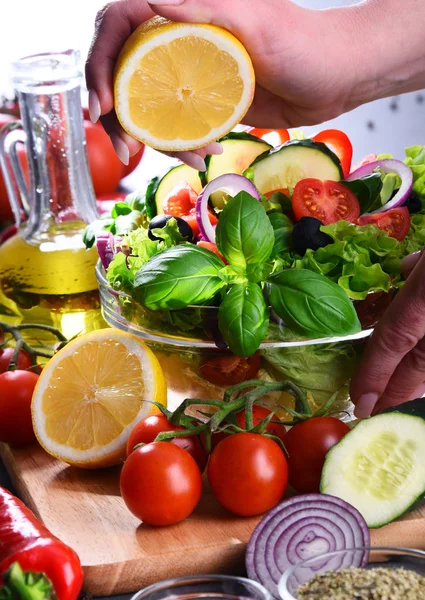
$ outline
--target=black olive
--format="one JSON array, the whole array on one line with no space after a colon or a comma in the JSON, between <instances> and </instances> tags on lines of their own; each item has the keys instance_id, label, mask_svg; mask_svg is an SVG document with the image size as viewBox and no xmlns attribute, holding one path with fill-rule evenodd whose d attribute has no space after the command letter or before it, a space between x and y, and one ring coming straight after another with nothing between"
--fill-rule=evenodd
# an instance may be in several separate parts
<instances>
[{"instance_id":1,"label":"black olive","mask_svg":"<svg viewBox=\"0 0 425 600\"><path fill-rule=\"evenodd\" d=\"M404 206L408 208L410 214L413 214L419 212L422 208L422 204L421 200L419 196L416 192L412 191L410 195L405 201L402 206Z\"/></svg>"},{"instance_id":2,"label":"black olive","mask_svg":"<svg viewBox=\"0 0 425 600\"><path fill-rule=\"evenodd\" d=\"M333 242L333 239L327 234L321 231L320 228L323 225L321 221L312 217L303 217L298 221L296 222L293 229L292 248L301 255L304 255L307 249L310 248L316 250Z\"/></svg>"},{"instance_id":3,"label":"black olive","mask_svg":"<svg viewBox=\"0 0 425 600\"><path fill-rule=\"evenodd\" d=\"M148 237L152 240L157 241L161 241L164 239L156 235L151 231L154 229L160 229L164 228L169 220L173 218L176 220L178 229L181 235L189 242L193 242L193 232L189 224L183 219L179 217L165 214L155 216L149 223L148 230Z\"/></svg>"}]
</instances>

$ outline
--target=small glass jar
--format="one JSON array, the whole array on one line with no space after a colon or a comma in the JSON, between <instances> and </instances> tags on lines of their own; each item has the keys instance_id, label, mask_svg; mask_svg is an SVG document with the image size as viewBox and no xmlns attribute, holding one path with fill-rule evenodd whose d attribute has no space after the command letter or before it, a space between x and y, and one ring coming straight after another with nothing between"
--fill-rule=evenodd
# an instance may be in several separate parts
<instances>
[{"instance_id":1,"label":"small glass jar","mask_svg":"<svg viewBox=\"0 0 425 600\"><path fill-rule=\"evenodd\" d=\"M193 576L171 579L160 582L143 589L134 595L131 600L164 600L168 599L177 600L194 600L198 599L209 600L274 600L268 592L263 586L256 582L245 578L232 576L218 575L198 575Z\"/></svg>"},{"instance_id":2,"label":"small glass jar","mask_svg":"<svg viewBox=\"0 0 425 600\"><path fill-rule=\"evenodd\" d=\"M425 577L425 551L394 547L362 547L335 551L314 556L299 562L285 571L278 584L279 597L283 600L298 600L297 590L304 584L316 576L330 571L335 572L348 567L361 565L360 568L369 570L378 568L393 569L404 569L408 571L413 571ZM329 598L329 595L317 593L317 598Z\"/></svg>"}]
</instances>

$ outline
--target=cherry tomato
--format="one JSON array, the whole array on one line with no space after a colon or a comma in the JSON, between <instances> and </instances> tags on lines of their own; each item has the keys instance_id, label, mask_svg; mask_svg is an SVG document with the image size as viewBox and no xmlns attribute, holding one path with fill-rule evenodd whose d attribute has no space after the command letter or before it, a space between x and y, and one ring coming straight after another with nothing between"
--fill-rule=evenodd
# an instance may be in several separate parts
<instances>
[{"instance_id":1,"label":"cherry tomato","mask_svg":"<svg viewBox=\"0 0 425 600\"><path fill-rule=\"evenodd\" d=\"M285 196L290 197L290 193L288 189L289 188L278 188L265 193L264 195L268 198L272 198L270 197L275 193L283 193Z\"/></svg>"},{"instance_id":2,"label":"cherry tomato","mask_svg":"<svg viewBox=\"0 0 425 600\"><path fill-rule=\"evenodd\" d=\"M190 185L183 181L175 186L168 194L163 201L163 209L164 213L183 218L190 226L193 232L194 237L199 236L199 228L196 217L196 201L198 196L197 194ZM216 225L218 221L217 217L209 210L209 220L212 225Z\"/></svg>"},{"instance_id":3,"label":"cherry tomato","mask_svg":"<svg viewBox=\"0 0 425 600\"><path fill-rule=\"evenodd\" d=\"M401 242L406 236L410 228L410 215L407 207L397 207L381 213L364 216L359 218L357 223L360 225L365 225L372 224L385 231L387 231L388 235L395 238Z\"/></svg>"},{"instance_id":4,"label":"cherry tomato","mask_svg":"<svg viewBox=\"0 0 425 600\"><path fill-rule=\"evenodd\" d=\"M127 194L123 192L113 192L97 195L96 200L98 210L101 216L106 215L110 215L113 207L118 202L124 202Z\"/></svg>"},{"instance_id":5,"label":"cherry tomato","mask_svg":"<svg viewBox=\"0 0 425 600\"><path fill-rule=\"evenodd\" d=\"M260 367L261 358L258 352L250 357L244 358L232 355L219 356L208 358L202 363L199 369L202 376L213 384L221 386L231 386L254 378Z\"/></svg>"},{"instance_id":6,"label":"cherry tomato","mask_svg":"<svg viewBox=\"0 0 425 600\"><path fill-rule=\"evenodd\" d=\"M320 479L326 455L330 448L340 441L350 430L349 426L334 417L314 417L293 426L286 434L284 442L288 454L289 480L292 486L300 493L314 493L320 491Z\"/></svg>"},{"instance_id":7,"label":"cherry tomato","mask_svg":"<svg viewBox=\"0 0 425 600\"><path fill-rule=\"evenodd\" d=\"M260 514L270 509L280 501L286 489L288 477L288 468L284 453L276 442L260 434L240 433L229 436L218 444L211 454L208 466L208 478L212 492L218 501L227 509L236 514L243 516L251 516Z\"/></svg>"},{"instance_id":8,"label":"cherry tomato","mask_svg":"<svg viewBox=\"0 0 425 600\"><path fill-rule=\"evenodd\" d=\"M14 350L15 349L11 347L7 347L0 350L0 373L4 373L8 370L10 363ZM32 366L32 361L29 355L25 350L21 350L18 355L17 366L17 370L29 370Z\"/></svg>"},{"instance_id":9,"label":"cherry tomato","mask_svg":"<svg viewBox=\"0 0 425 600\"><path fill-rule=\"evenodd\" d=\"M188 453L176 445L165 442L152 442L132 452L126 461L121 472L120 483L122 497L129 510L138 518L146 524L157 526L171 525L184 519L192 513L199 501L202 490L202 480L201 473L195 461Z\"/></svg>"},{"instance_id":10,"label":"cherry tomato","mask_svg":"<svg viewBox=\"0 0 425 600\"><path fill-rule=\"evenodd\" d=\"M0 170L0 222L13 220L13 215L1 169ZM28 166L24 144L17 144L16 148L19 160L20 160L27 183L29 177ZM0 129L8 122L17 118L8 114L0 113Z\"/></svg>"},{"instance_id":11,"label":"cherry tomato","mask_svg":"<svg viewBox=\"0 0 425 600\"><path fill-rule=\"evenodd\" d=\"M254 427L269 416L273 412L265 407L258 405L254 405L252 413L253 413L253 425ZM284 425L279 423L271 423L267 426L266 431L275 436L279 438L283 441L286 434L286 429ZM236 420L240 428L246 429L246 415L244 409L236 414ZM279 421L278 417L273 416L273 421Z\"/></svg>"},{"instance_id":12,"label":"cherry tomato","mask_svg":"<svg viewBox=\"0 0 425 600\"><path fill-rule=\"evenodd\" d=\"M216 244L211 242L205 241L200 241L196 243L198 244L197 245L211 251L212 252L218 256L224 262L226 262L225 259L219 252Z\"/></svg>"},{"instance_id":13,"label":"cherry tomato","mask_svg":"<svg viewBox=\"0 0 425 600\"><path fill-rule=\"evenodd\" d=\"M174 425L169 422L166 416L161 413L158 413L144 418L135 426L130 435L127 445L127 456L131 454L137 444L143 443L147 444L153 442L159 433L173 431L180 431L184 429L183 427ZM208 461L208 456L204 449L199 436L194 436L176 437L169 442L186 450L194 459L202 472L205 468Z\"/></svg>"},{"instance_id":14,"label":"cherry tomato","mask_svg":"<svg viewBox=\"0 0 425 600\"><path fill-rule=\"evenodd\" d=\"M33 392L38 380L38 375L29 371L21 370L9 371L0 374L0 441L16 446L28 444L36 440L32 425L31 410L31 403Z\"/></svg>"},{"instance_id":15,"label":"cherry tomato","mask_svg":"<svg viewBox=\"0 0 425 600\"><path fill-rule=\"evenodd\" d=\"M325 225L333 223L340 220L345 220L351 222L356 222L360 214L360 208L359 203L354 193L342 184L337 182L329 181L323 181L312 178L308 178L298 182L295 187L292 198L292 205L295 216L298 220L305 216L314 217L318 219Z\"/></svg>"},{"instance_id":16,"label":"cherry tomato","mask_svg":"<svg viewBox=\"0 0 425 600\"><path fill-rule=\"evenodd\" d=\"M101 194L114 192L123 176L124 168L123 164L117 156L112 145L110 138L98 123L94 124L89 121L85 120L84 126L87 144L88 160L94 188L96 196Z\"/></svg>"},{"instance_id":17,"label":"cherry tomato","mask_svg":"<svg viewBox=\"0 0 425 600\"><path fill-rule=\"evenodd\" d=\"M287 129L277 129L279 130L271 129L255 128L251 128L246 131L250 134L261 138L269 133L277 133L280 140L280 145L290 140L290 135Z\"/></svg>"},{"instance_id":18,"label":"cherry tomato","mask_svg":"<svg viewBox=\"0 0 425 600\"><path fill-rule=\"evenodd\" d=\"M340 161L343 172L344 178L348 176L350 172L353 150L350 140L344 132L336 129L329 129L321 132L312 138L313 140L324 143L332 149L337 155Z\"/></svg>"}]
</instances>

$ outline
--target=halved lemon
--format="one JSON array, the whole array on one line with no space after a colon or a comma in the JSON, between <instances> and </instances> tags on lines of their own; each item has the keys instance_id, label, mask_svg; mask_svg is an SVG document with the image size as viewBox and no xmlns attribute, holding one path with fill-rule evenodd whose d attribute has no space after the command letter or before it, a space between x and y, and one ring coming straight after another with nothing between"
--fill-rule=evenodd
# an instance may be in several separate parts
<instances>
[{"instance_id":1,"label":"halved lemon","mask_svg":"<svg viewBox=\"0 0 425 600\"><path fill-rule=\"evenodd\" d=\"M93 468L110 466L119 462L126 455L126 444L131 430L138 421L157 409L150 401L166 404L166 386L163 372L154 354L145 344L128 334L116 329L104 329L88 333L70 342L51 359L41 373L32 400L32 416L34 431L41 446L50 454L74 466Z\"/></svg>"},{"instance_id":2,"label":"halved lemon","mask_svg":"<svg viewBox=\"0 0 425 600\"><path fill-rule=\"evenodd\" d=\"M117 60L114 81L115 110L122 127L133 137L156 149L171 151L199 148L225 135L241 121L252 101L255 84L255 75L249 55L239 40L227 31L214 25L175 23L160 17L154 17L137 28L126 42Z\"/></svg>"}]
</instances>

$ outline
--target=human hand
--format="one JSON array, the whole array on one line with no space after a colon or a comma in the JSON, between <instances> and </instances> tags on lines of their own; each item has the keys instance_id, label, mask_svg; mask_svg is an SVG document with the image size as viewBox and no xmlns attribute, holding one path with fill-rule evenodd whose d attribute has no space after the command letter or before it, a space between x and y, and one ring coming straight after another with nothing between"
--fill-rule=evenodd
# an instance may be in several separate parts
<instances>
[{"instance_id":1,"label":"human hand","mask_svg":"<svg viewBox=\"0 0 425 600\"><path fill-rule=\"evenodd\" d=\"M407 280L376 327L367 345L358 370L351 383L350 396L355 405L355 416L362 418L378 412L385 408L422 396L425 392L425 252L419 257L408 257L418 260Z\"/></svg>"},{"instance_id":2,"label":"human hand","mask_svg":"<svg viewBox=\"0 0 425 600\"><path fill-rule=\"evenodd\" d=\"M156 13L175 21L213 23L229 30L237 36L248 50L255 68L257 83L254 101L243 122L257 127L282 128L319 123L351 108L352 90L355 86L352 67L348 69L341 22L351 18L353 7L332 11L312 11L300 7L289 0L271 0L261 5L255 0L152 0L150 5L144 0L121 0L107 5L97 14L94 38L86 66L86 73L91 118L95 121L99 118L110 136L118 155L124 162L139 149L140 144L125 133L119 124L113 109L113 71L116 59L125 41L138 26ZM207 153L220 153L220 146L214 143L198 151L171 154L201 171L205 168L203 159ZM351 61L355 55L353 43L351 49Z\"/></svg>"}]
</instances>

